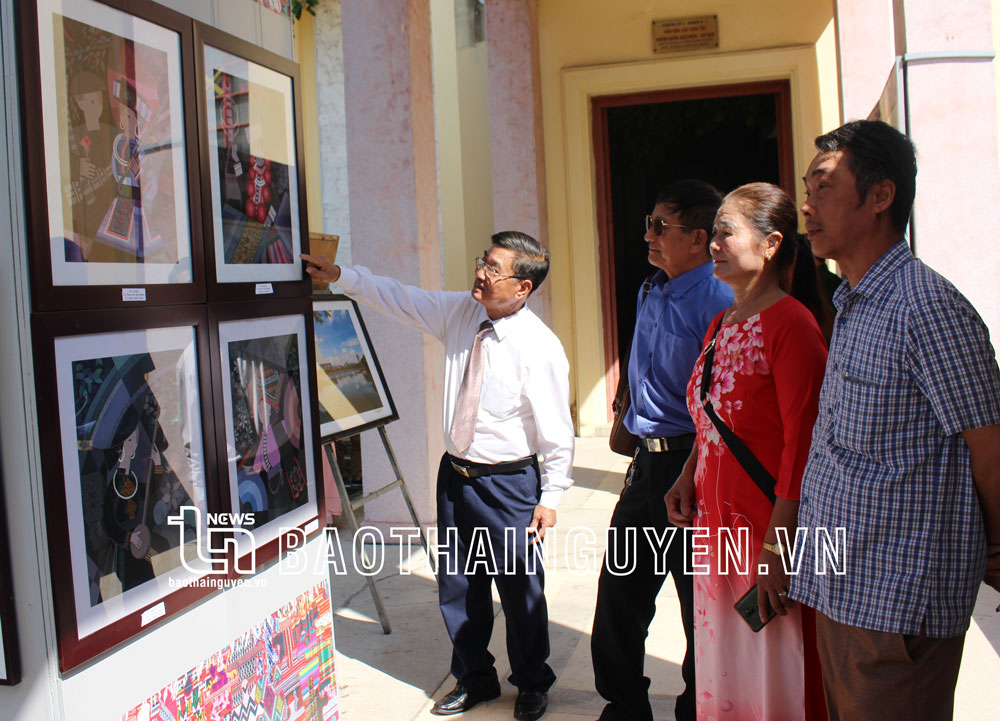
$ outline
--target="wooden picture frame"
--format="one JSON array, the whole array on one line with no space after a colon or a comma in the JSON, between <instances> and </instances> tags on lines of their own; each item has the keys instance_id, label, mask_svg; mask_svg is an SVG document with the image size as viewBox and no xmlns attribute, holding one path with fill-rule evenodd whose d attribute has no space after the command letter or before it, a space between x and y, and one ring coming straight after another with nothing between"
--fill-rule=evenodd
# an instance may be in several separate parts
<instances>
[{"instance_id":1,"label":"wooden picture frame","mask_svg":"<svg viewBox=\"0 0 1000 721\"><path fill-rule=\"evenodd\" d=\"M327 300L313 300L313 321L316 350L318 423L323 444L398 420L398 414L357 304L346 296L340 295Z\"/></svg>"},{"instance_id":2,"label":"wooden picture frame","mask_svg":"<svg viewBox=\"0 0 1000 721\"><path fill-rule=\"evenodd\" d=\"M194 305L150 309L125 309L35 314L32 319L39 417L58 420L40 433L52 587L68 591L54 594L60 670L66 671L138 633L212 591L212 585L203 583L204 576L219 572L207 532L207 514L218 507L215 447L208 432L212 427L208 330L205 310Z\"/></svg>"},{"instance_id":3,"label":"wooden picture frame","mask_svg":"<svg viewBox=\"0 0 1000 721\"><path fill-rule=\"evenodd\" d=\"M319 531L319 518L324 507L320 449L316 423L316 387L310 300L306 298L273 300L262 303L217 303L209 308L218 472L220 480L220 508L240 521L233 545L235 557L230 565L234 572L255 572L259 565L276 557L282 549L297 545L290 535L303 533L308 537ZM254 514L252 522L243 523L248 513Z\"/></svg>"},{"instance_id":4,"label":"wooden picture frame","mask_svg":"<svg viewBox=\"0 0 1000 721\"><path fill-rule=\"evenodd\" d=\"M278 298L307 296L310 291L310 279L298 254L309 251L299 67L296 63L197 21L194 36L202 199L208 297L214 301L245 301L265 296Z\"/></svg>"},{"instance_id":5,"label":"wooden picture frame","mask_svg":"<svg viewBox=\"0 0 1000 721\"><path fill-rule=\"evenodd\" d=\"M37 311L191 303L205 300L197 124L191 92L195 81L192 22L188 17L147 0L25 0L18 4L21 44L23 145L33 309Z\"/></svg>"}]
</instances>

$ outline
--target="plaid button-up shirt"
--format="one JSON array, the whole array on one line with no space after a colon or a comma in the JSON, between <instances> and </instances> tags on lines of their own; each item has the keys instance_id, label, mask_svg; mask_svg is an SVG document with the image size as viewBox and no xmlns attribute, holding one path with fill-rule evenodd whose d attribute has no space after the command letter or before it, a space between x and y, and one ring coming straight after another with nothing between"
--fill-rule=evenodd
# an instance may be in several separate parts
<instances>
[{"instance_id":1,"label":"plaid button-up shirt","mask_svg":"<svg viewBox=\"0 0 1000 721\"><path fill-rule=\"evenodd\" d=\"M986 564L983 519L971 471L970 452L960 432L1000 423L1000 377L987 329L976 311L951 283L913 257L905 242L898 242L877 261L853 289L844 281L833 298L838 310L810 453L802 484L799 526L808 530L798 575L793 576L790 596L841 623L879 631L947 638L966 631ZM818 527L847 529L840 575L829 566L825 575L817 574Z\"/></svg>"}]
</instances>

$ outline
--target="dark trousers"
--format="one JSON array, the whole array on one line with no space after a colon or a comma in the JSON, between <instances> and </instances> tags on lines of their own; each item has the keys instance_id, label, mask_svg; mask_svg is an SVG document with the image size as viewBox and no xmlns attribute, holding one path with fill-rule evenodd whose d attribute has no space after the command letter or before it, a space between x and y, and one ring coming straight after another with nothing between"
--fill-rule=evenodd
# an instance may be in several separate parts
<instances>
[{"instance_id":1,"label":"dark trousers","mask_svg":"<svg viewBox=\"0 0 1000 721\"><path fill-rule=\"evenodd\" d=\"M874 631L838 623L817 611L816 616L817 642L830 721L941 721L953 718L955 689L963 652L965 634L950 639Z\"/></svg>"},{"instance_id":2,"label":"dark trousers","mask_svg":"<svg viewBox=\"0 0 1000 721\"><path fill-rule=\"evenodd\" d=\"M525 532L541 493L537 465L513 472L468 479L453 469L446 453L439 467L437 491L439 544L438 569L439 602L445 624L453 645L451 672L459 682L474 688L494 685L498 681L493 658L488 649L494 619L490 584L496 582L506 621L506 642L511 669L510 682L520 690L545 692L555 682L555 675L546 662L550 651L542 562L540 558L532 566ZM449 528L457 529L457 539L447 536Z\"/></svg>"},{"instance_id":3,"label":"dark trousers","mask_svg":"<svg viewBox=\"0 0 1000 721\"><path fill-rule=\"evenodd\" d=\"M609 533L608 550L622 564L634 553L635 571L626 575L609 573L607 555L600 574L592 641L592 651L596 688L608 702L601 715L601 721L653 721L648 692L651 680L644 676L645 642L655 611L655 601L666 574L656 574L654 566L655 553L642 528L651 526L659 535L670 526L663 497L678 476L689 454L688 450L651 453L641 448L630 469L631 481L624 489L611 518L610 527L618 529L616 537ZM682 668L686 689L677 699L675 713L678 721L695 719L695 685L693 635L693 585L691 576L685 573L683 533L678 528L667 554L665 570L673 577L680 603L687 646ZM629 528L636 529L633 543L625 531Z\"/></svg>"}]
</instances>

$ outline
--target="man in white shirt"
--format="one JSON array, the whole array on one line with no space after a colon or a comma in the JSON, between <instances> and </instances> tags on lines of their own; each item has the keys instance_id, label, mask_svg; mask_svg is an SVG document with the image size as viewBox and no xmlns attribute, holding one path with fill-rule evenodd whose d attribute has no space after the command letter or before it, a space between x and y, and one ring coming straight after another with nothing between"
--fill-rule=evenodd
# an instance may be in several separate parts
<instances>
[{"instance_id":1,"label":"man in white shirt","mask_svg":"<svg viewBox=\"0 0 1000 721\"><path fill-rule=\"evenodd\" d=\"M493 623L491 583L496 581L507 624L507 647L511 668L510 682L519 689L513 716L523 721L539 719L547 708L547 691L556 678L546 661L549 654L548 622L542 565L533 559L532 543L556 523L556 508L570 480L575 437L569 411L568 362L559 339L524 303L548 274L549 252L527 234L507 230L492 236L492 245L477 262L473 292L427 291L372 274L366 267L341 268L325 258L302 255L313 278L336 283L351 298L443 342L446 349L443 426L446 451L439 467L437 489L439 537L445 545L457 534L457 544L444 549L438 573L440 608L453 645L451 671L459 683L431 709L435 715L455 715L501 695L494 660L488 649Z\"/></svg>"}]
</instances>

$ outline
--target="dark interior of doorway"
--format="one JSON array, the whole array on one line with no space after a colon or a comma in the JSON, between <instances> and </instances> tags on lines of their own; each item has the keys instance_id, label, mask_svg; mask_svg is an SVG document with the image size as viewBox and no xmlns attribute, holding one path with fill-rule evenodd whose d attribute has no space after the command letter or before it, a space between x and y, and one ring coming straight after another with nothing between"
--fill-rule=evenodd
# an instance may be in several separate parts
<instances>
[{"instance_id":1,"label":"dark interior of doorway","mask_svg":"<svg viewBox=\"0 0 1000 721\"><path fill-rule=\"evenodd\" d=\"M699 178L712 184L723 194L746 182L763 181L781 184L781 170L778 92L622 105L606 108L608 188L613 252L613 268L615 293L618 358L625 358L634 328L637 293L645 277L656 269L648 264L645 238L644 216L652 211L658 189L674 180L685 178Z\"/></svg>"}]
</instances>

